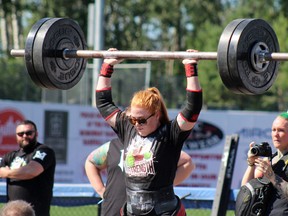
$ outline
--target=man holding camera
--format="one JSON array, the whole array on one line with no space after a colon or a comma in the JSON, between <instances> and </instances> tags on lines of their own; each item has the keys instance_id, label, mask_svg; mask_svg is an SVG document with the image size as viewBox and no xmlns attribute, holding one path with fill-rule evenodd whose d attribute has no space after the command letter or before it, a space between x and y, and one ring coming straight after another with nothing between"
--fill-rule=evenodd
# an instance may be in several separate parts
<instances>
[{"instance_id":1,"label":"man holding camera","mask_svg":"<svg viewBox=\"0 0 288 216\"><path fill-rule=\"evenodd\" d=\"M242 179L242 185L246 184L250 180L254 178L267 178L273 185L273 187L267 208L267 212L262 215L268 215L270 216L275 215L279 216L288 215L288 157L286 156L288 153L288 112L283 112L275 118L273 122L272 127L271 135L274 147L276 148L276 152L273 154L270 153L270 148L268 143L255 144L254 142L250 143L250 148L248 152L248 156L247 161L248 167Z\"/></svg>"}]
</instances>

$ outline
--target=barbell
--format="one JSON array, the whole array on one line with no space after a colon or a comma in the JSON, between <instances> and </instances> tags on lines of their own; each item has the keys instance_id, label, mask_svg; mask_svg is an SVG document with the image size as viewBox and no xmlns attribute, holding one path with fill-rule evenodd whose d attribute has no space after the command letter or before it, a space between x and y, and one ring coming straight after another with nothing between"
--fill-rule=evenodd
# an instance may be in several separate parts
<instances>
[{"instance_id":1,"label":"barbell","mask_svg":"<svg viewBox=\"0 0 288 216\"><path fill-rule=\"evenodd\" d=\"M118 58L131 59L154 60L164 60L194 58L201 60L217 60L218 69L223 83L228 89L237 94L248 94L253 95L265 93L271 87L277 76L279 64L279 61L284 61L288 59L288 54L284 53L279 53L279 47L278 40L274 31L270 25L265 21L261 19L238 19L234 20L227 25L221 35L218 45L217 52L190 52L182 51L178 52L150 51L103 51L85 50L87 47L83 32L77 22L68 18L43 18L33 25L26 39L25 50L11 50L11 55L15 57L24 57L27 70L33 82L38 86L51 89L60 89L64 90L69 89L76 85L82 77L87 63L87 58Z\"/></svg>"}]
</instances>

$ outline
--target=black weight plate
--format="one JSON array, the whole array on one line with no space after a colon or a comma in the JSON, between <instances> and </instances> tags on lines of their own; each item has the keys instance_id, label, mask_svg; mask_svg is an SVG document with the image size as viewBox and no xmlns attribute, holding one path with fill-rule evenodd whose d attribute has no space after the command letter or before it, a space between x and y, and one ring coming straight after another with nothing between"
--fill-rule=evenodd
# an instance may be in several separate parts
<instances>
[{"instance_id":1,"label":"black weight plate","mask_svg":"<svg viewBox=\"0 0 288 216\"><path fill-rule=\"evenodd\" d=\"M257 94L263 94L271 87L275 80L277 76L279 63L276 61L270 61L268 67L264 70L260 72L253 67L251 61L251 56L253 47L260 42L266 44L268 48L270 53L275 52L279 52L279 47L278 40L274 31L270 25L265 21L261 19L252 19L247 22L243 22L239 25L235 29L229 44L228 55L228 65L232 80L237 80L237 83L234 83L241 92L252 95Z\"/></svg>"},{"instance_id":2,"label":"black weight plate","mask_svg":"<svg viewBox=\"0 0 288 216\"><path fill-rule=\"evenodd\" d=\"M243 94L239 88L238 90L238 86L234 84L238 80L233 80L233 78L230 72L228 65L228 61L229 57L228 56L228 52L230 44L230 41L235 30L237 26L243 22L247 22L246 21L245 19L236 19L231 22L227 25L222 33L220 38L219 40L217 52L217 60L218 68L223 84L231 91L237 94Z\"/></svg>"},{"instance_id":3,"label":"black weight plate","mask_svg":"<svg viewBox=\"0 0 288 216\"><path fill-rule=\"evenodd\" d=\"M43 82L42 82L40 77L38 77L39 74L35 71L33 59L33 51L34 41L36 37L37 33L40 28L46 21L50 19L51 18L45 18L41 19L34 24L29 32L26 40L25 49L25 58L26 68L29 75L33 82L38 86L42 87L46 87Z\"/></svg>"},{"instance_id":4,"label":"black weight plate","mask_svg":"<svg viewBox=\"0 0 288 216\"><path fill-rule=\"evenodd\" d=\"M34 40L33 55L34 67L44 84L48 88L55 89L64 89L62 90L70 89L78 83L82 77L86 66L87 60L83 58L77 58L63 59L63 49L76 50L83 50L88 49L84 38L84 34L78 24L73 20L66 18L52 18L44 23L38 31L35 41Z\"/></svg>"},{"instance_id":5,"label":"black weight plate","mask_svg":"<svg viewBox=\"0 0 288 216\"><path fill-rule=\"evenodd\" d=\"M246 19L242 21L244 22L239 23L239 25L235 27L235 28L231 36L228 49L227 60L228 65L227 66L229 71L230 77L233 83L233 86L239 90L238 94L246 94L248 93L244 90L243 92L243 88L241 88L242 83L241 78L237 76L238 72L237 72L230 68L231 58L234 56L230 54L231 48L234 48L234 44L233 37L235 33L238 29L241 29L249 23L252 19ZM238 92L233 92L236 93Z\"/></svg>"},{"instance_id":6,"label":"black weight plate","mask_svg":"<svg viewBox=\"0 0 288 216\"><path fill-rule=\"evenodd\" d=\"M50 70L46 70L47 64L44 60L48 58L47 56L52 56L52 58L57 57L54 55L57 50L59 52L56 47L53 51L53 47L51 47L51 51L48 55L47 52L43 46L45 39L50 40L51 35L48 33L51 32L52 28L50 28L54 23L63 18L51 18L49 22L44 25L42 25L39 29L34 41L33 52L33 59L35 71L36 71L42 82L48 89L54 89L56 88L52 81L50 81L49 77L49 73L54 73Z\"/></svg>"}]
</instances>

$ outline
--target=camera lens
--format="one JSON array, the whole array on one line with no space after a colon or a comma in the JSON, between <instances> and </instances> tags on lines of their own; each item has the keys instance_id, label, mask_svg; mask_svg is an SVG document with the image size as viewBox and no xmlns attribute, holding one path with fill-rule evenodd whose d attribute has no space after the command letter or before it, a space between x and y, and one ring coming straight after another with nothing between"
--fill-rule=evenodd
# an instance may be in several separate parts
<instances>
[{"instance_id":1,"label":"camera lens","mask_svg":"<svg viewBox=\"0 0 288 216\"><path fill-rule=\"evenodd\" d=\"M258 148L253 147L252 149L251 147L251 152L253 155L257 155L259 151L258 152Z\"/></svg>"}]
</instances>

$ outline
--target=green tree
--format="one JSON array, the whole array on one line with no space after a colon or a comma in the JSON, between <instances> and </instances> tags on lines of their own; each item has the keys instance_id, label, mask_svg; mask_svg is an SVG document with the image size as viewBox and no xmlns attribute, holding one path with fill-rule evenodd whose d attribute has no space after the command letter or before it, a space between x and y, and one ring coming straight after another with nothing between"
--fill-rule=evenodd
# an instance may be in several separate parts
<instances>
[{"instance_id":1,"label":"green tree","mask_svg":"<svg viewBox=\"0 0 288 216\"><path fill-rule=\"evenodd\" d=\"M10 59L8 62L6 58L0 58L0 67L2 72L0 82L0 98L3 99L25 101L41 101L41 89L34 85L27 73L24 65L23 64L23 59Z\"/></svg>"},{"instance_id":2,"label":"green tree","mask_svg":"<svg viewBox=\"0 0 288 216\"><path fill-rule=\"evenodd\" d=\"M2 99L22 100L33 101L41 101L41 88L37 87L31 80L25 69L25 61L21 58L15 59L14 57L10 57L10 50L14 48L21 49L25 47L26 38L33 24L43 17L69 17L77 21L85 33L87 29L87 8L89 3L95 1L69 0L50 1L46 0L0 0L0 20L5 24L5 28L0 30L1 33L3 31L7 39L4 46L2 39L2 47L1 45L3 55L0 60L0 67L3 72L0 76L0 90L1 88L0 97Z\"/></svg>"},{"instance_id":3,"label":"green tree","mask_svg":"<svg viewBox=\"0 0 288 216\"><path fill-rule=\"evenodd\" d=\"M201 66L205 78L200 80L203 84L204 94L207 107L212 108L221 109L226 108L230 109L251 110L278 110L277 99L275 92L276 85L271 87L265 94L259 95L247 95L235 94L223 87L220 77L215 75L216 68L214 63L207 62ZM221 17L219 25L216 25L209 20L206 25L202 25L198 32L197 42L203 50L212 50L212 46L217 47L216 40L219 40L220 36L226 25L234 19L243 18L258 18L260 17L272 23L278 15L279 8L277 6L274 1L269 1L264 5L260 2L249 0L241 0L237 1L228 1L222 6L226 9L216 14Z\"/></svg>"},{"instance_id":4,"label":"green tree","mask_svg":"<svg viewBox=\"0 0 288 216\"><path fill-rule=\"evenodd\" d=\"M287 110L288 98L288 87L287 83L288 77L287 70L288 72L288 62L283 61L285 62L280 62L278 75L276 80L271 90L275 96L273 102L277 103L277 109L283 111ZM288 50L287 40L288 34L288 28L287 19L288 18L284 17L283 13L280 13L278 17L274 20L272 24L277 35L280 46L280 52L287 52Z\"/></svg>"},{"instance_id":5,"label":"green tree","mask_svg":"<svg viewBox=\"0 0 288 216\"><path fill-rule=\"evenodd\" d=\"M287 26L286 22L288 5L285 0L267 0L264 5L262 1L246 0L197 0L193 1L183 0L172 0L168 2L160 0L151 1L145 0L130 1L122 0L106 0L104 9L105 21L104 25L105 31L105 49L115 47L121 50L137 50L184 51L190 47L202 51L217 51L219 39L226 25L234 19L243 18L261 18L269 22L274 28L279 40L281 51L286 51ZM6 72L0 74L1 98L9 99L38 100L41 91L28 79L29 86L21 86L27 81L19 80L25 73L23 59L17 60L9 58L9 50L19 44L20 48L24 47L26 37L32 25L42 17L68 17L77 21L87 36L88 3L94 3L94 0L60 0L56 1L40 0L0 0L0 19L6 21L5 33L7 37L7 47L0 64L1 70ZM287 98L286 72L288 67L286 62L281 62L277 79L271 88L264 95L242 95L234 94L225 87L219 74L216 61L199 61L199 75L204 91L204 106L208 108L223 109L268 110L286 110ZM182 90L185 86L185 77L181 60L169 61L152 61L152 85L157 85L163 82L163 96L177 95L168 102L169 106L174 108L181 104L186 97ZM15 40L12 29L12 23L17 23L18 40ZM10 90L16 81L19 85L18 93L14 92L18 87ZM23 88L33 92L28 97ZM137 62L137 60L130 60L126 62Z\"/></svg>"}]
</instances>

